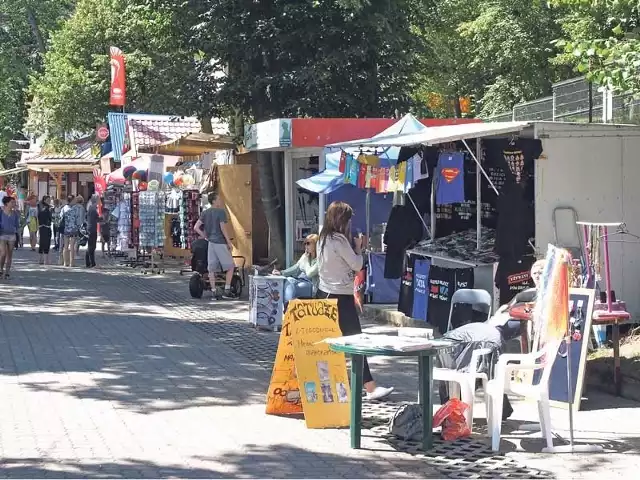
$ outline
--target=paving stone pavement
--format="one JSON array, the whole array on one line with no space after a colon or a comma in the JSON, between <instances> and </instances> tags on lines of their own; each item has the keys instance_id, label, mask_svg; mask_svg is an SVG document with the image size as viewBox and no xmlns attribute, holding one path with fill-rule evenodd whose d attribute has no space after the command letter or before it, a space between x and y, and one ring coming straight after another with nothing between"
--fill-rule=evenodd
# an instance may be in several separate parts
<instances>
[{"instance_id":1,"label":"paving stone pavement","mask_svg":"<svg viewBox=\"0 0 640 480\"><path fill-rule=\"evenodd\" d=\"M189 299L185 278L172 273L160 276L143 276L133 269L113 268L92 271L37 266L32 252L19 250L13 279L0 283L0 453L0 476L13 478L62 477L155 477L218 478L222 477L345 478L442 478L447 472L437 467L438 458L403 452L411 447L395 445L375 431L384 428L379 422L366 432L363 450L350 450L347 430L307 430L301 420L264 415L264 400L277 334L254 331L246 324L247 312L245 302L214 303ZM608 455L558 456L540 455L540 440L529 435L504 444L514 462L509 470L493 470L500 476L526 478L526 472L561 478L589 478L593 475L621 476L640 468L636 447L640 429L638 404L578 413L578 425L589 425L589 431L580 430L579 438L591 437L608 447ZM397 386L392 402L414 399L417 388L417 369L412 361L373 359L374 373L382 383ZM464 476L454 469L449 476L491 478L491 464L481 471L473 464ZM530 407L516 404L516 419L528 421L532 419ZM554 411L555 425L562 427L562 411ZM371 412L390 407L369 405ZM603 396L602 403L613 403L612 397ZM484 450L477 463L487 460Z\"/></svg>"}]
</instances>

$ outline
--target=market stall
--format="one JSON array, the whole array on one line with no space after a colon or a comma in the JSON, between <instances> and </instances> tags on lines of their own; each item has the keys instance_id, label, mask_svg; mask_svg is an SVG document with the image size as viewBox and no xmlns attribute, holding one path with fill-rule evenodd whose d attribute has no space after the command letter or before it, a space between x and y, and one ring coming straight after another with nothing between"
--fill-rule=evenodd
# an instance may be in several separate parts
<instances>
[{"instance_id":1,"label":"market stall","mask_svg":"<svg viewBox=\"0 0 640 480\"><path fill-rule=\"evenodd\" d=\"M435 127L413 134L374 139L366 139L329 145L341 149L358 148L419 147L424 156L433 155L429 199L425 209L430 218L431 236L411 249L409 253L424 261L419 264L424 283L418 293L428 305L424 308L409 295L405 303L420 307L420 313L431 317L432 299L449 299L458 284L464 283L493 292L494 304L503 303L528 281L528 265L546 244L579 245L574 218L553 218L556 207L572 207L581 218L609 219L626 212L628 225L640 231L637 189L624 189L631 172L638 174L640 167L631 154L640 144L640 128L631 126L534 122L499 122ZM640 313L640 302L632 293L631 286L640 281L640 269L632 267L640 261L640 252L623 247L615 254L617 264L625 272L613 281L627 299L631 313ZM434 278L433 266L444 268L455 266L473 269L474 277L471 282L460 282L448 272L441 272ZM614 158L613 163L606 167L612 172L603 179L602 158ZM474 204L465 205L470 199L466 189L475 185ZM407 271L403 278L414 278L414 271ZM413 290L406 293L415 295L416 284L412 281ZM435 308L443 312L449 308Z\"/></svg>"},{"instance_id":2,"label":"market stall","mask_svg":"<svg viewBox=\"0 0 640 480\"><path fill-rule=\"evenodd\" d=\"M365 294L372 293L375 289L376 295L369 295L368 300L373 303L386 303L397 300L400 284L399 279L385 279L383 274L386 254L381 239L388 218L392 208L394 198L399 193L407 193L413 183L413 177L408 183L395 181L391 186L382 174L390 172L397 165L401 149L395 146L382 149L364 149L360 148L340 149L325 149L325 170L308 178L301 179L296 182L299 187L312 192L326 195L326 202L343 201L351 205L355 212L352 227L362 232L369 238L373 236L376 241L370 243L370 252L367 257L367 269ZM398 121L378 134L373 139L405 134L416 133L427 128L409 113ZM357 195L362 191L366 192L366 196Z\"/></svg>"}]
</instances>

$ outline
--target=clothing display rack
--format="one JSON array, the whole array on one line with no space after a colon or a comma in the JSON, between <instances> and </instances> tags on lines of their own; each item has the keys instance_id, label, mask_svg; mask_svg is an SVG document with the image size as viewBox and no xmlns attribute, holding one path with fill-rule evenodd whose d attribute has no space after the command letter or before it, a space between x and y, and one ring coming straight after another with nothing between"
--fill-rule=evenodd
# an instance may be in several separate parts
<instances>
[{"instance_id":1,"label":"clothing display rack","mask_svg":"<svg viewBox=\"0 0 640 480\"><path fill-rule=\"evenodd\" d=\"M128 207L124 213L121 206L125 194L123 188L119 186L112 186L105 191L104 196L104 207L109 213L108 219L109 237L109 248L107 254L111 257L122 257L127 255L122 248L118 248L121 243L119 242L120 230L120 216L124 214L126 217L124 224L127 225L130 221L128 211Z\"/></svg>"},{"instance_id":2,"label":"clothing display rack","mask_svg":"<svg viewBox=\"0 0 640 480\"><path fill-rule=\"evenodd\" d=\"M609 248L609 243L640 243L640 237L627 231L626 224L622 222L604 223L577 221L577 225L582 226L585 247L583 277L583 285L588 288L595 288L600 297L595 303L592 323L595 335L606 334L606 326L612 326L612 342L614 362L614 382L616 395L620 396L622 392L622 379L620 353L620 325L630 321L631 315L626 310L626 303L616 298L611 286L611 278ZM605 290L603 291L600 284L602 279L601 270L601 254L603 255ZM614 235L628 238L630 240L610 240ZM616 228L615 232L609 234L609 228ZM597 338L598 344L603 339Z\"/></svg>"},{"instance_id":3,"label":"clothing display rack","mask_svg":"<svg viewBox=\"0 0 640 480\"><path fill-rule=\"evenodd\" d=\"M163 249L165 241L164 222L164 216L166 196L163 192L143 191L138 194L138 247L141 252L144 252L145 258L148 256L149 262L143 262L143 273L164 273L164 260Z\"/></svg>"},{"instance_id":4,"label":"clothing display rack","mask_svg":"<svg viewBox=\"0 0 640 480\"><path fill-rule=\"evenodd\" d=\"M196 238L194 227L198 220L201 212L200 199L200 195L199 190L191 189L189 190L183 190L179 210L179 214L181 234L180 240L181 240L180 248L190 250L193 242Z\"/></svg>"}]
</instances>

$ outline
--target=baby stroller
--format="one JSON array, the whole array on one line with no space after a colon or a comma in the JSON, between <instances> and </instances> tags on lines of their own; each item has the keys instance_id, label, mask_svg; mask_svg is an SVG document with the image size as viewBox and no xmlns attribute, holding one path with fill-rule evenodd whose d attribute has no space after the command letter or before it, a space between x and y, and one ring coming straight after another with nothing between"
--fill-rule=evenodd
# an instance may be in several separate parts
<instances>
[{"instance_id":1,"label":"baby stroller","mask_svg":"<svg viewBox=\"0 0 640 480\"><path fill-rule=\"evenodd\" d=\"M84 224L80 227L79 234L77 242L77 246L79 247L83 247L87 245L89 236L86 223L82 223Z\"/></svg>"},{"instance_id":2,"label":"baby stroller","mask_svg":"<svg viewBox=\"0 0 640 480\"><path fill-rule=\"evenodd\" d=\"M192 254L191 263L191 270L194 272L189 281L189 290L192 298L202 298L203 294L205 290L212 290L214 295L217 300L221 300L225 284L225 276L224 272L216 273L214 281L214 288L212 288L208 273L208 241L204 239L198 239L193 242L191 249ZM244 270L246 261L245 257L239 256L234 256L233 259L242 259L242 267L235 266L234 273L230 287L231 293L238 298L241 296L245 282L244 275Z\"/></svg>"}]
</instances>

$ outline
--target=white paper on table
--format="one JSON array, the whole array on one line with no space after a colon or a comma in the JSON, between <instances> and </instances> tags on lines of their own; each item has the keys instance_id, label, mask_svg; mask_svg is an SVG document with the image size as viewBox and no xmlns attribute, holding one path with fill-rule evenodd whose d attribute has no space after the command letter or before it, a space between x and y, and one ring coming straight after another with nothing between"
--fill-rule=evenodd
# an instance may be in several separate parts
<instances>
[{"instance_id":1,"label":"white paper on table","mask_svg":"<svg viewBox=\"0 0 640 480\"><path fill-rule=\"evenodd\" d=\"M387 335L376 335L358 334L355 335L324 339L322 342L335 345L349 345L367 349L382 349L400 351L413 351L420 350L432 347L448 347L454 345L453 341L438 339L438 340L422 338L406 337L402 337Z\"/></svg>"}]
</instances>

